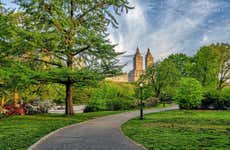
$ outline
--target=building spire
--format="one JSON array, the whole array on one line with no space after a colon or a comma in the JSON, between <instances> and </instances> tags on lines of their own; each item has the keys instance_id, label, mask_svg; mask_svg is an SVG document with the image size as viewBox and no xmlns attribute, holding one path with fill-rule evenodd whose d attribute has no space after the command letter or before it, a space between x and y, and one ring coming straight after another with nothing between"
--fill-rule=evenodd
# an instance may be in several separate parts
<instances>
[{"instance_id":1,"label":"building spire","mask_svg":"<svg viewBox=\"0 0 230 150\"><path fill-rule=\"evenodd\" d=\"M146 56L148 56L152 57L152 55L150 49L148 48Z\"/></svg>"},{"instance_id":2,"label":"building spire","mask_svg":"<svg viewBox=\"0 0 230 150\"><path fill-rule=\"evenodd\" d=\"M137 47L136 52L136 56L138 54L139 55L140 54L140 50L138 46Z\"/></svg>"},{"instance_id":3,"label":"building spire","mask_svg":"<svg viewBox=\"0 0 230 150\"><path fill-rule=\"evenodd\" d=\"M153 65L153 57L149 48L148 47L147 53L145 57L145 68L146 70L149 66Z\"/></svg>"},{"instance_id":4,"label":"building spire","mask_svg":"<svg viewBox=\"0 0 230 150\"><path fill-rule=\"evenodd\" d=\"M147 53L151 53L149 48L148 47Z\"/></svg>"}]
</instances>

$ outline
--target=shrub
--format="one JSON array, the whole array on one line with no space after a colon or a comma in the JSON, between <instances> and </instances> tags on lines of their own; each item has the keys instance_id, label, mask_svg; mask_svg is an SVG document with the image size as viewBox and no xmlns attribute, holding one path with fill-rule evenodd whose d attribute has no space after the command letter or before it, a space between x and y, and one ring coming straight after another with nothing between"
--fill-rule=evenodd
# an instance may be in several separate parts
<instances>
[{"instance_id":1,"label":"shrub","mask_svg":"<svg viewBox=\"0 0 230 150\"><path fill-rule=\"evenodd\" d=\"M220 98L223 103L221 104L223 104L223 108L226 109L230 109L230 87L228 87L224 88L221 92L221 94Z\"/></svg>"},{"instance_id":2,"label":"shrub","mask_svg":"<svg viewBox=\"0 0 230 150\"><path fill-rule=\"evenodd\" d=\"M206 88L204 92L204 99L202 101L201 108L204 109L215 109L217 104L217 102L220 96L220 92L213 88Z\"/></svg>"},{"instance_id":3,"label":"shrub","mask_svg":"<svg viewBox=\"0 0 230 150\"><path fill-rule=\"evenodd\" d=\"M25 113L24 109L22 105L15 106L13 104L9 105L8 105L3 108L6 110L5 114L9 116L12 115L25 115Z\"/></svg>"},{"instance_id":4,"label":"shrub","mask_svg":"<svg viewBox=\"0 0 230 150\"><path fill-rule=\"evenodd\" d=\"M225 88L221 91L214 89L206 89L204 96L204 99L202 101L202 105L201 105L203 109L229 109L230 107L230 88L228 87L226 88Z\"/></svg>"},{"instance_id":5,"label":"shrub","mask_svg":"<svg viewBox=\"0 0 230 150\"><path fill-rule=\"evenodd\" d=\"M94 90L93 91L87 106L86 107L84 111L85 112L97 111L106 110L121 110L128 109L132 108L136 106L135 99L133 98L135 93L134 90L134 86L130 84L126 83L118 83L106 81L104 81Z\"/></svg>"},{"instance_id":6,"label":"shrub","mask_svg":"<svg viewBox=\"0 0 230 150\"><path fill-rule=\"evenodd\" d=\"M90 87L75 87L73 95L73 103L76 104L87 104L89 101L94 89Z\"/></svg>"},{"instance_id":7,"label":"shrub","mask_svg":"<svg viewBox=\"0 0 230 150\"><path fill-rule=\"evenodd\" d=\"M122 98L116 98L118 99L113 99L106 101L106 106L108 110L115 110L113 111L120 110L126 110L131 109L136 107L136 104L133 102L136 100L132 99L126 98L128 99Z\"/></svg>"},{"instance_id":8,"label":"shrub","mask_svg":"<svg viewBox=\"0 0 230 150\"><path fill-rule=\"evenodd\" d=\"M193 78L182 78L179 84L179 86L177 90L176 94L174 98L178 104L179 104L180 108L185 109L190 109L197 108L201 103L203 93L202 91L202 87L200 83L200 82Z\"/></svg>"},{"instance_id":9,"label":"shrub","mask_svg":"<svg viewBox=\"0 0 230 150\"><path fill-rule=\"evenodd\" d=\"M104 99L98 99L94 98L96 99L91 99L88 104L84 110L84 112L91 112L102 111L107 110L106 105L106 100Z\"/></svg>"},{"instance_id":10,"label":"shrub","mask_svg":"<svg viewBox=\"0 0 230 150\"><path fill-rule=\"evenodd\" d=\"M31 115L35 114L39 114L48 113L48 109L52 107L53 104L49 102L45 102L35 101L31 103L24 104L24 107L25 113Z\"/></svg>"}]
</instances>

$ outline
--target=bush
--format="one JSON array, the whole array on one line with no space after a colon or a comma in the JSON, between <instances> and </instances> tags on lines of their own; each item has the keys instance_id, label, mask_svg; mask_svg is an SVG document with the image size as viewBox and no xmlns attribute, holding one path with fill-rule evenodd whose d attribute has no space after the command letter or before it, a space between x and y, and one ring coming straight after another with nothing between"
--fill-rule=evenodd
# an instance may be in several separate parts
<instances>
[{"instance_id":1,"label":"bush","mask_svg":"<svg viewBox=\"0 0 230 150\"><path fill-rule=\"evenodd\" d=\"M204 99L202 101L201 108L204 109L217 109L219 104L218 103L220 102L218 102L220 98L220 93L221 95L220 91L215 90L217 89L211 88L207 88L209 89L205 89L204 95Z\"/></svg>"},{"instance_id":2,"label":"bush","mask_svg":"<svg viewBox=\"0 0 230 150\"><path fill-rule=\"evenodd\" d=\"M221 90L223 91L219 91L215 89L206 89L206 91L204 95L205 98L202 101L202 105L201 105L203 109L230 109L230 88L228 87L223 89Z\"/></svg>"},{"instance_id":3,"label":"bush","mask_svg":"<svg viewBox=\"0 0 230 150\"><path fill-rule=\"evenodd\" d=\"M35 114L39 114L48 113L48 109L52 107L53 104L49 102L45 102L33 101L35 102L25 104L24 107L25 113L31 115Z\"/></svg>"},{"instance_id":4,"label":"bush","mask_svg":"<svg viewBox=\"0 0 230 150\"><path fill-rule=\"evenodd\" d=\"M190 109L197 108L201 103L203 96L202 98L203 93L202 91L202 87L199 81L193 78L182 78L180 82L176 94L174 98L178 104L179 104L180 108L185 109Z\"/></svg>"},{"instance_id":5,"label":"bush","mask_svg":"<svg viewBox=\"0 0 230 150\"><path fill-rule=\"evenodd\" d=\"M5 115L9 116L14 115L25 115L25 113L24 109L22 105L15 106L13 104L9 105L8 105L3 108L6 110Z\"/></svg>"},{"instance_id":6,"label":"bush","mask_svg":"<svg viewBox=\"0 0 230 150\"><path fill-rule=\"evenodd\" d=\"M96 99L91 99L88 104L84 110L84 112L90 112L103 111L107 110L106 105L106 100L104 99L98 99L94 98Z\"/></svg>"},{"instance_id":7,"label":"bush","mask_svg":"<svg viewBox=\"0 0 230 150\"><path fill-rule=\"evenodd\" d=\"M106 81L103 81L99 86L99 87L94 90L93 91L87 106L86 107L84 111L85 112L99 111L108 110L123 110L133 108L136 106L135 99L133 98L135 93L134 90L134 86L130 84L126 83L118 83Z\"/></svg>"},{"instance_id":8,"label":"bush","mask_svg":"<svg viewBox=\"0 0 230 150\"><path fill-rule=\"evenodd\" d=\"M137 106L134 102L135 100L127 98L128 99L120 98L116 98L118 99L114 99L106 101L106 106L108 110L115 110L113 111L120 110L126 110L134 108Z\"/></svg>"},{"instance_id":9,"label":"bush","mask_svg":"<svg viewBox=\"0 0 230 150\"><path fill-rule=\"evenodd\" d=\"M94 89L90 87L75 87L73 94L73 103L76 104L87 104L89 101Z\"/></svg>"},{"instance_id":10,"label":"bush","mask_svg":"<svg viewBox=\"0 0 230 150\"><path fill-rule=\"evenodd\" d=\"M226 107L228 109L230 109L230 87L228 87L224 88L221 92L221 94L220 98L223 102L225 108Z\"/></svg>"}]
</instances>

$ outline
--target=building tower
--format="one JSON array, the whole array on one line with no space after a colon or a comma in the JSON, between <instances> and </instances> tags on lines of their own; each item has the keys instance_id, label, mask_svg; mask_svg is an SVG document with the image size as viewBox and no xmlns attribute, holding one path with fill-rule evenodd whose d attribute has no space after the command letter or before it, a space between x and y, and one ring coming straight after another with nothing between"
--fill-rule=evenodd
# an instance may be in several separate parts
<instances>
[{"instance_id":1,"label":"building tower","mask_svg":"<svg viewBox=\"0 0 230 150\"><path fill-rule=\"evenodd\" d=\"M132 82L137 81L143 72L143 57L141 55L139 48L137 48L133 61L133 69L129 74L129 82Z\"/></svg>"},{"instance_id":2,"label":"building tower","mask_svg":"<svg viewBox=\"0 0 230 150\"><path fill-rule=\"evenodd\" d=\"M153 65L153 57L151 53L149 48L148 47L147 53L145 57L145 69L149 68L148 67Z\"/></svg>"},{"instance_id":3,"label":"building tower","mask_svg":"<svg viewBox=\"0 0 230 150\"><path fill-rule=\"evenodd\" d=\"M141 55L139 48L137 48L134 58L134 70L138 72L139 71L141 71L142 73L143 69L143 57Z\"/></svg>"}]
</instances>

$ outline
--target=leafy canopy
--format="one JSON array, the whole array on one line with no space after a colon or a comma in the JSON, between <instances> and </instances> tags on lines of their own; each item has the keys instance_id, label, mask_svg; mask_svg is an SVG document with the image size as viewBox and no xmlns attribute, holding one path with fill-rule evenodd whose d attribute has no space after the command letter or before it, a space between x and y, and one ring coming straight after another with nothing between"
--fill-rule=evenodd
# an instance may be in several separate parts
<instances>
[{"instance_id":1,"label":"leafy canopy","mask_svg":"<svg viewBox=\"0 0 230 150\"><path fill-rule=\"evenodd\" d=\"M193 78L182 78L180 82L179 86L176 92L176 94L174 98L178 104L179 104L181 108L189 109L198 107L201 103L201 101L203 98L202 86L201 86L200 82Z\"/></svg>"}]
</instances>

